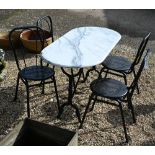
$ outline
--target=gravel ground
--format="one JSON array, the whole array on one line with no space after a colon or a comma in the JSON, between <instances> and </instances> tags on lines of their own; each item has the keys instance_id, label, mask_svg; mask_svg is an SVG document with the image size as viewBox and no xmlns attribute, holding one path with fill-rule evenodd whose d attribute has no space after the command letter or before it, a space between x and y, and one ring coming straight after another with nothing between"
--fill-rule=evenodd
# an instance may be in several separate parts
<instances>
[{"instance_id":1,"label":"gravel ground","mask_svg":"<svg viewBox=\"0 0 155 155\"><path fill-rule=\"evenodd\" d=\"M129 145L155 145L155 76L155 62L154 64L155 56L155 35L154 31L155 19L155 10L0 10L0 18L1 22L0 27L0 31L7 31L11 29L15 26L34 24L39 16L49 15L53 18L54 36L58 37L62 35L66 32L76 27L83 26L102 26L114 29L122 34L122 39L113 50L113 54L123 55L126 56L132 60L136 50L142 38L147 32L151 31L152 35L148 45L152 52L149 62L149 69L144 70L140 82L140 88L141 92L138 96L135 92L133 100L137 120L137 124L132 124L131 116L125 105L124 107L125 111L125 117L129 135L132 140ZM34 88L30 92L31 113L32 119L47 123L56 125L60 127L72 130L77 131L79 135L78 144L86 146L119 145L123 145L124 135L123 133L119 109L103 103L97 102L93 112L88 114L82 129L78 130L78 122L74 112L70 107L66 107L62 115L61 119L56 119L57 113L56 100L54 94L54 90L53 85L46 85L45 95L41 95L41 91L40 88ZM12 51L6 51L6 56L5 58L8 63L8 71L7 76L4 81L0 83L0 140L2 140L14 127L17 124L26 117L26 99L25 88L23 84L20 85L19 98L16 102L12 102L15 90L15 85L17 73L17 70ZM86 83L78 85L77 93L74 98L74 102L78 104L79 108L82 114L90 94L89 85L92 80L96 78L96 73L91 73ZM62 104L67 98L66 90L68 85L67 79L58 67L56 67L56 77L60 100ZM32 61L31 56L27 60ZM127 79L131 82L131 76ZM101 65L96 67L100 69Z\"/></svg>"}]
</instances>

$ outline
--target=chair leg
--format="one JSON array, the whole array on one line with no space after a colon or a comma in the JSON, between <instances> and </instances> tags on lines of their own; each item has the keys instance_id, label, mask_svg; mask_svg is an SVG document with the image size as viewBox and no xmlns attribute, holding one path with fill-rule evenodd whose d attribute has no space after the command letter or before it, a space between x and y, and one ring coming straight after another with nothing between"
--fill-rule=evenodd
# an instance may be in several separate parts
<instances>
[{"instance_id":1,"label":"chair leg","mask_svg":"<svg viewBox=\"0 0 155 155\"><path fill-rule=\"evenodd\" d=\"M52 78L52 79L54 83L55 92L57 101L58 111L60 110L60 106L58 93L57 88L55 77L54 75Z\"/></svg>"},{"instance_id":2,"label":"chair leg","mask_svg":"<svg viewBox=\"0 0 155 155\"><path fill-rule=\"evenodd\" d=\"M121 114L123 126L125 136L126 142L127 144L129 140L128 139L127 131L126 127L125 122L123 111L121 102L118 101L119 105L119 107Z\"/></svg>"},{"instance_id":3,"label":"chair leg","mask_svg":"<svg viewBox=\"0 0 155 155\"><path fill-rule=\"evenodd\" d=\"M123 76L124 80L126 86L127 84L127 79L126 74L123 73Z\"/></svg>"},{"instance_id":4,"label":"chair leg","mask_svg":"<svg viewBox=\"0 0 155 155\"><path fill-rule=\"evenodd\" d=\"M107 68L107 70L104 77L105 79L107 77L109 70Z\"/></svg>"},{"instance_id":5,"label":"chair leg","mask_svg":"<svg viewBox=\"0 0 155 155\"><path fill-rule=\"evenodd\" d=\"M134 108L132 103L131 98L126 99L128 100L128 106L131 111L133 120L133 123L136 123L136 120L134 112Z\"/></svg>"},{"instance_id":6,"label":"chair leg","mask_svg":"<svg viewBox=\"0 0 155 155\"><path fill-rule=\"evenodd\" d=\"M82 75L83 81L85 77L84 72L82 69Z\"/></svg>"},{"instance_id":7,"label":"chair leg","mask_svg":"<svg viewBox=\"0 0 155 155\"><path fill-rule=\"evenodd\" d=\"M102 72L103 72L105 68L103 67L102 67L99 73L98 78L102 78Z\"/></svg>"},{"instance_id":8,"label":"chair leg","mask_svg":"<svg viewBox=\"0 0 155 155\"><path fill-rule=\"evenodd\" d=\"M89 100L84 113L83 116L83 117L80 124L79 129L81 129L83 125L86 115L88 111L89 107L91 103L91 101L94 95L92 93L91 96L90 95Z\"/></svg>"},{"instance_id":9,"label":"chair leg","mask_svg":"<svg viewBox=\"0 0 155 155\"><path fill-rule=\"evenodd\" d=\"M91 108L90 111L93 111L97 98L97 96L95 96L95 98Z\"/></svg>"},{"instance_id":10,"label":"chair leg","mask_svg":"<svg viewBox=\"0 0 155 155\"><path fill-rule=\"evenodd\" d=\"M29 99L29 87L28 82L26 82L26 86L27 98L27 115L29 119L30 117L30 112Z\"/></svg>"},{"instance_id":11,"label":"chair leg","mask_svg":"<svg viewBox=\"0 0 155 155\"><path fill-rule=\"evenodd\" d=\"M76 114L78 118L78 120L81 124L81 118L79 110L77 106L78 105L72 104L71 106L76 110Z\"/></svg>"},{"instance_id":12,"label":"chair leg","mask_svg":"<svg viewBox=\"0 0 155 155\"><path fill-rule=\"evenodd\" d=\"M138 83L137 83L136 87L138 95L139 94L140 94ZM134 69L133 71L134 79L136 76L135 70Z\"/></svg>"},{"instance_id":13,"label":"chair leg","mask_svg":"<svg viewBox=\"0 0 155 155\"><path fill-rule=\"evenodd\" d=\"M45 81L40 82L42 83L42 90L41 94L44 94L45 92Z\"/></svg>"},{"instance_id":14,"label":"chair leg","mask_svg":"<svg viewBox=\"0 0 155 155\"><path fill-rule=\"evenodd\" d=\"M17 77L16 88L15 95L13 101L16 101L17 99L18 90L19 86L19 73Z\"/></svg>"}]
</instances>

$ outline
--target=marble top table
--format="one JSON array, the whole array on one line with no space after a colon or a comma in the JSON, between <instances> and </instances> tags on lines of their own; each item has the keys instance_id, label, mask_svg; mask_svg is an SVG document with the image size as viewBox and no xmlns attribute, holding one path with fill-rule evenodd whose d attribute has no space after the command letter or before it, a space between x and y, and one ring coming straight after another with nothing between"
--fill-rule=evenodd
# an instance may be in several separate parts
<instances>
[{"instance_id":1,"label":"marble top table","mask_svg":"<svg viewBox=\"0 0 155 155\"><path fill-rule=\"evenodd\" d=\"M57 66L74 68L81 68L94 66L104 61L104 60L115 46L117 44L121 37L121 35L117 32L113 30L107 28L97 27L81 27L73 29L65 34L53 43L43 49L42 54L41 54L43 59L44 59L50 63Z\"/></svg>"},{"instance_id":2,"label":"marble top table","mask_svg":"<svg viewBox=\"0 0 155 155\"><path fill-rule=\"evenodd\" d=\"M58 118L59 118L63 111L64 107L69 105L76 110L76 114L79 121L80 122L81 122L81 118L79 110L77 105L72 103L74 102L72 100L75 93L78 82L82 73L83 68L88 67L92 67L97 65L104 61L104 60L115 46L117 44L121 37L121 35L117 32L113 30L107 28L95 27L80 27L72 30L68 32L48 46L42 50L41 55L41 57L49 63L61 67L63 73L69 78L68 97L68 101L62 105L59 109ZM67 73L64 69L64 67L72 68L71 69L71 74ZM79 68L79 72L75 74L73 72L73 68ZM79 77L76 83L75 82L74 78L75 76L79 76Z\"/></svg>"}]
</instances>

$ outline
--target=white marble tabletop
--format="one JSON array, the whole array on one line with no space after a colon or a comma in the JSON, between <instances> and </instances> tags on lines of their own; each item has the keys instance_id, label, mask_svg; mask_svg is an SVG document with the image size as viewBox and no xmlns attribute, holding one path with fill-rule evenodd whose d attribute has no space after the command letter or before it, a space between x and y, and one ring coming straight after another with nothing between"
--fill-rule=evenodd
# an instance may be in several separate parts
<instances>
[{"instance_id":1,"label":"white marble tabletop","mask_svg":"<svg viewBox=\"0 0 155 155\"><path fill-rule=\"evenodd\" d=\"M97 27L81 27L73 29L65 34L57 40L42 50L41 55L43 59L52 64L57 66L64 67L70 67L81 68L94 66L104 61L104 60L115 46L117 44L121 37L121 35L117 32L113 30L107 28Z\"/></svg>"}]
</instances>

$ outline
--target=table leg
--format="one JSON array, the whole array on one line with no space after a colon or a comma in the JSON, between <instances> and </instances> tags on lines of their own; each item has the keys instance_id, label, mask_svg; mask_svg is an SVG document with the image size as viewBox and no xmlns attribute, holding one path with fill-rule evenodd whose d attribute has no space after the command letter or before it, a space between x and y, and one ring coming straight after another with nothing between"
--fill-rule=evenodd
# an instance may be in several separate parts
<instances>
[{"instance_id":1,"label":"table leg","mask_svg":"<svg viewBox=\"0 0 155 155\"><path fill-rule=\"evenodd\" d=\"M71 70L71 74L69 74L62 68L61 68L63 72L63 73L67 75L69 79L68 95L68 102L63 104L62 105L60 108L59 112L57 117L60 118L60 117L63 112L65 106L69 106L69 105L76 110L76 114L79 122L81 122L81 118L79 110L77 105L75 103L74 105L72 100L74 96L76 89L78 83L81 75L82 74L82 70L81 68L77 74L73 74L72 68ZM79 76L79 77L76 84L75 83L74 78L75 76Z\"/></svg>"}]
</instances>

